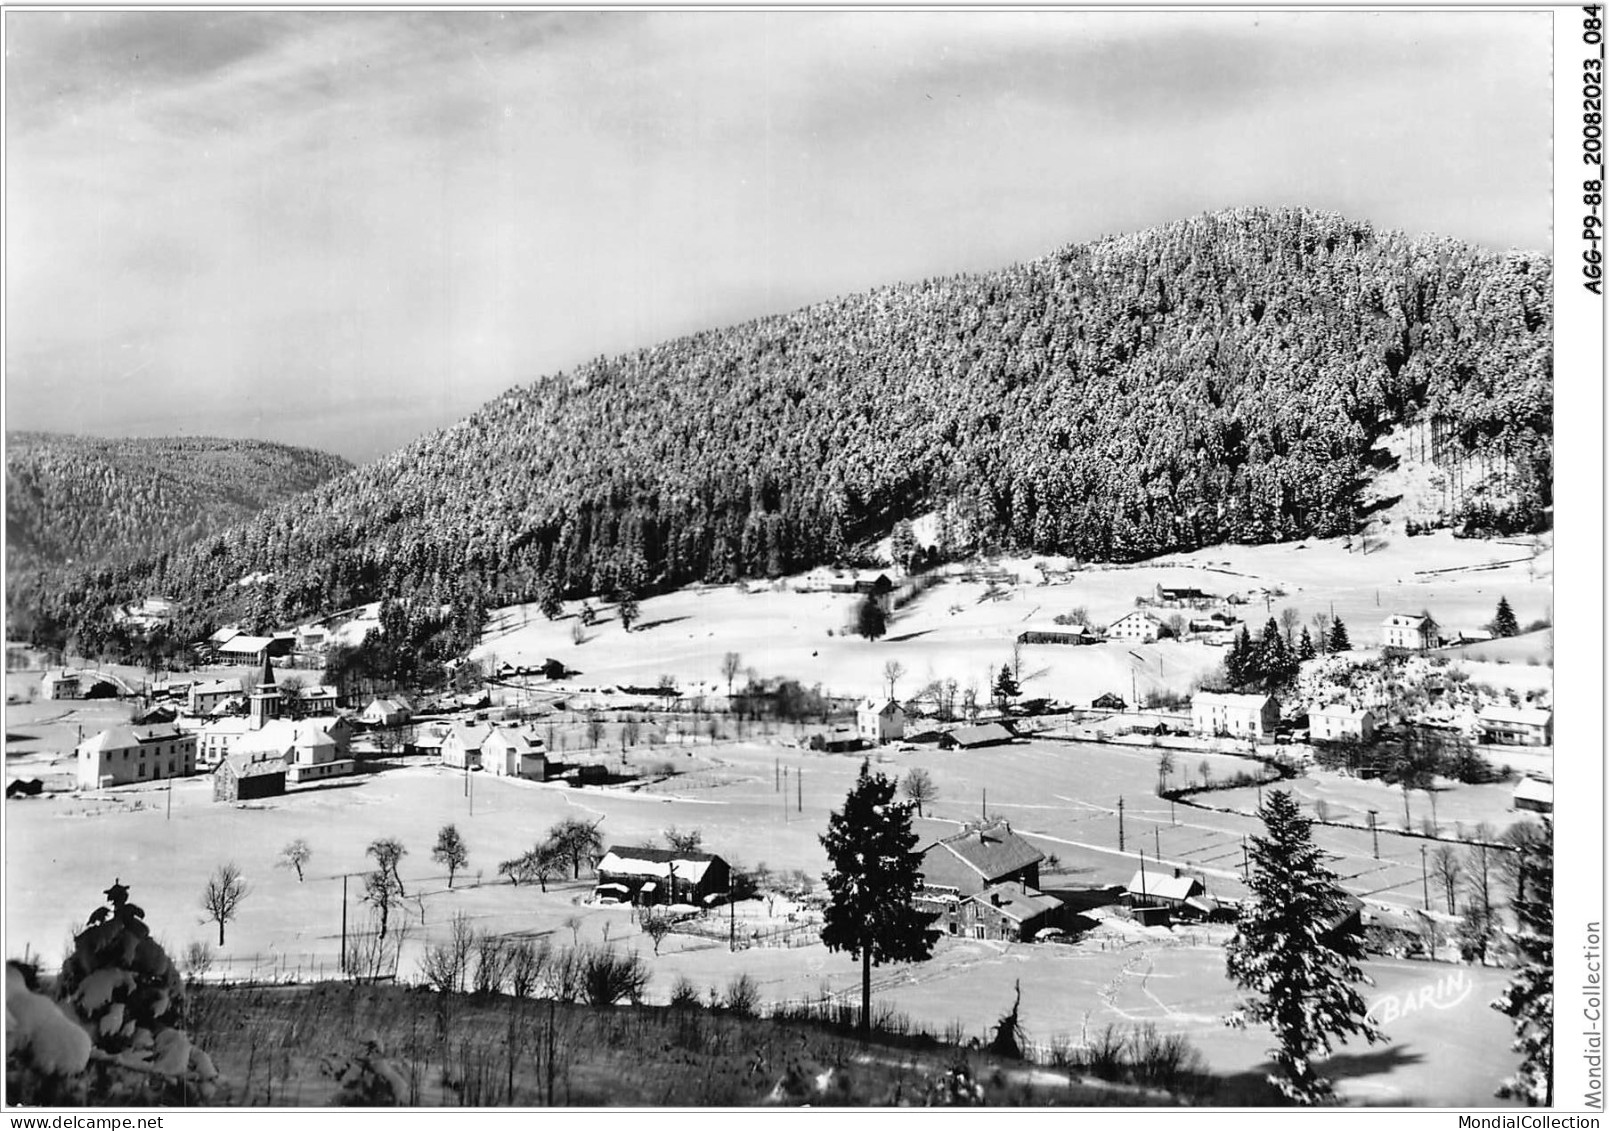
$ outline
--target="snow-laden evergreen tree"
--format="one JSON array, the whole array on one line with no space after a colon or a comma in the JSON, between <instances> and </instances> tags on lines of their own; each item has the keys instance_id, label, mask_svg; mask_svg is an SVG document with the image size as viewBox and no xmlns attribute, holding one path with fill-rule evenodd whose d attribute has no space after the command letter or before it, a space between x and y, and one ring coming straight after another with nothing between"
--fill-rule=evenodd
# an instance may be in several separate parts
<instances>
[{"instance_id":1,"label":"snow-laden evergreen tree","mask_svg":"<svg viewBox=\"0 0 1609 1131\"><path fill-rule=\"evenodd\" d=\"M886 634L887 619L881 605L876 598L868 593L857 608L856 631L866 640L876 640Z\"/></svg>"},{"instance_id":2,"label":"snow-laden evergreen tree","mask_svg":"<svg viewBox=\"0 0 1609 1131\"><path fill-rule=\"evenodd\" d=\"M1338 616L1333 622L1330 630L1329 643L1329 652L1335 652L1349 651L1352 647L1347 629L1343 621Z\"/></svg>"},{"instance_id":3,"label":"snow-laden evergreen tree","mask_svg":"<svg viewBox=\"0 0 1609 1131\"><path fill-rule=\"evenodd\" d=\"M1247 1017L1269 1025L1279 1043L1272 1053L1276 1070L1268 1079L1287 1097L1300 1104L1322 1103L1332 1095L1332 1081L1320 1075L1315 1060L1331 1053L1333 1040L1362 1035L1371 1044L1383 1038L1366 1019L1366 1005L1354 985L1368 980L1358 964L1363 952L1361 935L1335 928L1348 914L1346 895L1311 836L1311 823L1287 790L1271 791L1260 811L1266 833L1251 838L1249 897L1241 913L1236 933L1226 947L1229 976L1254 996L1245 1005Z\"/></svg>"},{"instance_id":4,"label":"snow-laden evergreen tree","mask_svg":"<svg viewBox=\"0 0 1609 1131\"><path fill-rule=\"evenodd\" d=\"M1553 1102L1553 839L1551 821L1542 820L1540 835L1526 840L1520 850L1514 907L1520 929L1515 941L1524 961L1493 1007L1511 1018L1515 1032L1512 1049L1523 1057L1517 1073L1502 1084L1496 1093L1503 1098L1519 1098L1531 1105L1551 1106Z\"/></svg>"},{"instance_id":5,"label":"snow-laden evergreen tree","mask_svg":"<svg viewBox=\"0 0 1609 1131\"><path fill-rule=\"evenodd\" d=\"M911 828L911 804L895 802L896 781L882 774L872 774L866 761L841 810L830 814L827 832L819 838L832 866L824 876L831 898L824 914L822 941L832 951L846 951L862 960L861 1032L870 1032L870 974L873 964L923 961L930 957L939 932L929 928L930 916L912 907L911 898L921 885L920 856L914 849L918 838Z\"/></svg>"},{"instance_id":6,"label":"snow-laden evergreen tree","mask_svg":"<svg viewBox=\"0 0 1609 1131\"><path fill-rule=\"evenodd\" d=\"M1297 647L1296 658L1299 663L1314 659L1317 654L1314 642L1307 627L1304 627Z\"/></svg>"},{"instance_id":7,"label":"snow-laden evergreen tree","mask_svg":"<svg viewBox=\"0 0 1609 1131\"><path fill-rule=\"evenodd\" d=\"M994 696L1002 711L1009 705L1010 701L1020 694L1020 687L1013 673L1009 664L1003 665L992 688Z\"/></svg>"},{"instance_id":8,"label":"snow-laden evergreen tree","mask_svg":"<svg viewBox=\"0 0 1609 1131\"><path fill-rule=\"evenodd\" d=\"M1493 634L1498 637L1511 637L1519 634L1520 628L1516 617L1505 597L1501 595L1491 627Z\"/></svg>"}]
</instances>

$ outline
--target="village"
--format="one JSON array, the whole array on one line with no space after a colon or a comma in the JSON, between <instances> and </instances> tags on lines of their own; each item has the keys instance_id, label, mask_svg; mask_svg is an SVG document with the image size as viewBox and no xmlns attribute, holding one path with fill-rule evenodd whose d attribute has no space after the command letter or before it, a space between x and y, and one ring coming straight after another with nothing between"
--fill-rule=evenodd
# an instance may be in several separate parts
<instances>
[{"instance_id":1,"label":"village","mask_svg":"<svg viewBox=\"0 0 1609 1131\"><path fill-rule=\"evenodd\" d=\"M366 844L383 835L402 839L417 867L444 820L471 843L474 881L442 886L429 866L408 884L421 900L394 911L414 928L386 957L388 977L418 979L434 939L456 913L499 935L561 931L653 949L656 970L714 985L742 968L774 1003L853 986L820 947L822 857L816 838L863 760L895 779L916 810L923 883L916 902L948 940L931 961L889 984L890 1004L939 1027L957 1020L956 986L989 985L1001 957L1020 952L1048 982L1029 1017L1053 1033L1101 1002L1131 1018L1114 997L1080 1000L1067 961L1105 972L1117 955L1211 966L1245 894L1244 851L1266 786L1294 791L1353 897L1349 914L1381 963L1469 961L1458 927L1479 846L1499 854L1505 828L1552 807L1548 630L1475 619L1496 578L1534 620L1547 558L1490 569L1490 548L1447 541L1444 555L1482 568L1435 574L1434 603L1360 615L1379 595L1337 591L1280 601L1268 582L1212 591L1179 578L1213 576L1191 561L1117 570L968 565L917 583L893 567L650 598L635 632L590 609L592 633L577 640L578 608L551 622L520 608L497 611L473 659L481 678L463 691L338 687L320 678L328 642L378 630L374 606L265 636L226 629L197 644L193 671L157 673L87 666L8 672L8 785L13 827L28 828L13 868L40 852L98 879L110 846L184 823L188 858L146 899L184 922L207 875L228 856L252 870L259 918L245 908L210 962L215 977L310 977L345 973L366 909L357 890L339 899L344 933L295 913L306 893L364 869ZM1298 667L1279 695L1201 689L1273 623ZM7 946L41 948L59 931L49 890L31 890L24 874L12 882ZM1221 1043L1228 1003L1209 1019L1169 1002L1159 1016ZM595 830L569 866L542 837L569 820ZM312 846L306 886L270 864L296 839ZM802 686L806 652L833 651L834 683ZM887 607L886 639L866 639L854 627L864 603ZM997 1001L979 1000L964 1022L979 1028ZM1265 568L1290 547L1243 551ZM793 633L794 622L829 623L828 633ZM78 816L106 831L86 841ZM1294 604L1320 615L1280 616Z\"/></svg>"}]
</instances>

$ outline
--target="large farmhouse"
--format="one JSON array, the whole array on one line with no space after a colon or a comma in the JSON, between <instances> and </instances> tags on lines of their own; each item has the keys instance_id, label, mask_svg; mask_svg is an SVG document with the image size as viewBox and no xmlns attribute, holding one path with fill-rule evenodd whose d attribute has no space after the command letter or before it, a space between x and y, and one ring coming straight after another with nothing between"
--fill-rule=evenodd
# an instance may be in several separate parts
<instances>
[{"instance_id":1,"label":"large farmhouse","mask_svg":"<svg viewBox=\"0 0 1609 1131\"><path fill-rule=\"evenodd\" d=\"M730 870L728 864L718 855L700 852L687 852L636 846L612 846L598 862L595 896L640 905L686 903L707 906L730 892Z\"/></svg>"},{"instance_id":2,"label":"large farmhouse","mask_svg":"<svg viewBox=\"0 0 1609 1131\"><path fill-rule=\"evenodd\" d=\"M936 911L933 927L950 935L1007 942L1030 941L1039 930L1060 926L1064 906L1061 901L1019 881L1007 881L989 887L972 896L927 901L924 909Z\"/></svg>"},{"instance_id":3,"label":"large farmhouse","mask_svg":"<svg viewBox=\"0 0 1609 1131\"><path fill-rule=\"evenodd\" d=\"M961 897L976 895L990 886L1008 881L1019 881L1036 888L1039 881L1039 865L1045 855L1011 830L1006 821L998 820L987 824L973 827L933 843L923 850L920 868L924 887L934 892L949 892Z\"/></svg>"},{"instance_id":4,"label":"large farmhouse","mask_svg":"<svg viewBox=\"0 0 1609 1131\"><path fill-rule=\"evenodd\" d=\"M195 774L197 740L171 724L153 726L116 726L102 731L77 747L77 776L79 788L88 789Z\"/></svg>"},{"instance_id":5,"label":"large farmhouse","mask_svg":"<svg viewBox=\"0 0 1609 1131\"><path fill-rule=\"evenodd\" d=\"M515 777L538 781L545 780L549 764L544 742L528 732L511 728L493 727L481 743L479 751L479 763L484 770L496 776Z\"/></svg>"},{"instance_id":6,"label":"large farmhouse","mask_svg":"<svg viewBox=\"0 0 1609 1131\"><path fill-rule=\"evenodd\" d=\"M1126 615L1107 627L1105 635L1107 639L1133 642L1148 643L1157 641L1165 627L1162 621L1152 613L1142 610L1137 610Z\"/></svg>"}]
</instances>

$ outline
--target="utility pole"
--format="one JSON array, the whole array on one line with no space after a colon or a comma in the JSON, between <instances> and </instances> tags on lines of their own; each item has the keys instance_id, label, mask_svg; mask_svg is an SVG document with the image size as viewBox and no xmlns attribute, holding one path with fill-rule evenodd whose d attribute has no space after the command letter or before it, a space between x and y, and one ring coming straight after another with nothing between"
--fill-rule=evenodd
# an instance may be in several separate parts
<instances>
[{"instance_id":1,"label":"utility pole","mask_svg":"<svg viewBox=\"0 0 1609 1131\"><path fill-rule=\"evenodd\" d=\"M796 811L802 814L802 767L795 771L795 775L797 807Z\"/></svg>"},{"instance_id":2,"label":"utility pole","mask_svg":"<svg viewBox=\"0 0 1609 1131\"><path fill-rule=\"evenodd\" d=\"M1159 826L1153 826L1154 840L1157 860L1160 862L1161 858L1160 849L1160 838L1159 834L1160 830Z\"/></svg>"},{"instance_id":3,"label":"utility pole","mask_svg":"<svg viewBox=\"0 0 1609 1131\"><path fill-rule=\"evenodd\" d=\"M343 873L342 878L343 887L341 917L341 939L340 970L343 975L347 973L347 895L348 875Z\"/></svg>"},{"instance_id":4,"label":"utility pole","mask_svg":"<svg viewBox=\"0 0 1609 1131\"><path fill-rule=\"evenodd\" d=\"M986 787L982 789L982 815L985 821L987 819L987 791Z\"/></svg>"},{"instance_id":5,"label":"utility pole","mask_svg":"<svg viewBox=\"0 0 1609 1131\"><path fill-rule=\"evenodd\" d=\"M1378 810L1372 809L1368 811L1369 825L1373 839L1373 858L1379 860L1378 833L1376 821Z\"/></svg>"},{"instance_id":6,"label":"utility pole","mask_svg":"<svg viewBox=\"0 0 1609 1131\"><path fill-rule=\"evenodd\" d=\"M1249 862L1247 838L1243 834L1242 841L1242 850L1243 862L1242 866L1243 872L1243 879L1249 880Z\"/></svg>"},{"instance_id":7,"label":"utility pole","mask_svg":"<svg viewBox=\"0 0 1609 1131\"><path fill-rule=\"evenodd\" d=\"M1125 849L1124 820L1124 799L1120 796L1117 805L1119 850L1121 854Z\"/></svg>"},{"instance_id":8,"label":"utility pole","mask_svg":"<svg viewBox=\"0 0 1609 1131\"><path fill-rule=\"evenodd\" d=\"M781 788L781 777L780 758L774 761L774 792L780 792Z\"/></svg>"},{"instance_id":9,"label":"utility pole","mask_svg":"<svg viewBox=\"0 0 1609 1131\"><path fill-rule=\"evenodd\" d=\"M733 894L731 883L729 878L728 900L730 913L729 940L729 952L735 952L735 901Z\"/></svg>"}]
</instances>

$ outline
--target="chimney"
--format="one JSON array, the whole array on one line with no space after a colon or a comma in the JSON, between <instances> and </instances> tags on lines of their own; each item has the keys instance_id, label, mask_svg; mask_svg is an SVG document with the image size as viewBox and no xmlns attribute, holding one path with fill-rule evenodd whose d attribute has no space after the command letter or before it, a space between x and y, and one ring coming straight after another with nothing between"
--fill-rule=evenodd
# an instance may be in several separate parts
<instances>
[{"instance_id":1,"label":"chimney","mask_svg":"<svg viewBox=\"0 0 1609 1131\"><path fill-rule=\"evenodd\" d=\"M991 893L991 904L996 907L1001 906L1001 898L999 892Z\"/></svg>"},{"instance_id":2,"label":"chimney","mask_svg":"<svg viewBox=\"0 0 1609 1131\"><path fill-rule=\"evenodd\" d=\"M1182 874L1181 870L1178 866L1173 869L1174 878L1180 878Z\"/></svg>"}]
</instances>

